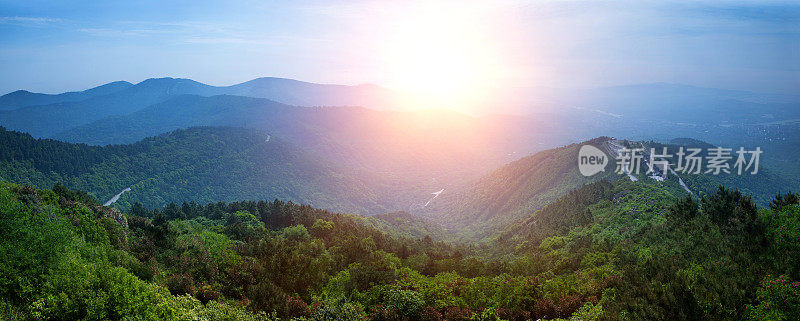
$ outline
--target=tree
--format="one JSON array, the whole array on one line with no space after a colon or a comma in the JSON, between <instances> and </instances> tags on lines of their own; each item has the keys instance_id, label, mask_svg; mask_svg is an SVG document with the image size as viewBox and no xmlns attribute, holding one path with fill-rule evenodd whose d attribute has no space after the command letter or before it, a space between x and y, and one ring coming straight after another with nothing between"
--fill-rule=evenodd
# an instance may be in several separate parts
<instances>
[{"instance_id":1,"label":"tree","mask_svg":"<svg viewBox=\"0 0 800 321\"><path fill-rule=\"evenodd\" d=\"M747 232L754 235L757 231L758 219L758 212L756 206L750 197L743 194L737 189L732 191L723 186L719 186L718 190L710 196L702 200L702 209L704 214L709 216L712 222L723 228L731 230Z\"/></svg>"},{"instance_id":2,"label":"tree","mask_svg":"<svg viewBox=\"0 0 800 321\"><path fill-rule=\"evenodd\" d=\"M132 215L142 217L151 217L152 213L145 208L144 207L140 202L135 202L132 207L129 213Z\"/></svg>"},{"instance_id":3,"label":"tree","mask_svg":"<svg viewBox=\"0 0 800 321\"><path fill-rule=\"evenodd\" d=\"M174 203L171 203L164 208L164 215L168 221L169 220L184 219L185 215L182 210L178 205Z\"/></svg>"},{"instance_id":4,"label":"tree","mask_svg":"<svg viewBox=\"0 0 800 321\"><path fill-rule=\"evenodd\" d=\"M678 200L669 208L668 217L670 220L676 223L689 221L698 215L699 211L699 204L690 196Z\"/></svg>"},{"instance_id":5,"label":"tree","mask_svg":"<svg viewBox=\"0 0 800 321\"><path fill-rule=\"evenodd\" d=\"M779 192L770 203L769 206L772 211L779 211L785 206L798 203L798 194L794 194L790 192L783 194Z\"/></svg>"}]
</instances>

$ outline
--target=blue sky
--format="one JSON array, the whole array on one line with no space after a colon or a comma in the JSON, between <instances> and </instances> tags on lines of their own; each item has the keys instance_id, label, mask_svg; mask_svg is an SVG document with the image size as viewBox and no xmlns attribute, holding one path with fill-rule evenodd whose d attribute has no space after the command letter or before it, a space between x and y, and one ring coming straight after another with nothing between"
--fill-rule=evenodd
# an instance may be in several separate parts
<instances>
[{"instance_id":1,"label":"blue sky","mask_svg":"<svg viewBox=\"0 0 800 321\"><path fill-rule=\"evenodd\" d=\"M764 1L692 1L497 1L487 2L451 1L432 7L419 2L341 1L223 1L0 1L0 94L19 89L50 93L82 89L116 80L136 82L153 77L184 77L215 85L228 85L263 76L277 76L315 82L351 84L373 83L403 90L417 73L401 75L396 68L406 49L416 44L396 35L418 35L404 31L443 27L442 32L469 33L455 36L465 48L487 48L488 54L464 61L490 60L505 72L491 75L489 83L504 86L589 87L654 82L674 82L701 86L769 92L797 92L800 87L800 3ZM478 78L488 78L486 71L464 74ZM433 17L426 22L419 22L418 15ZM449 23L462 10L466 14Z\"/></svg>"}]
</instances>

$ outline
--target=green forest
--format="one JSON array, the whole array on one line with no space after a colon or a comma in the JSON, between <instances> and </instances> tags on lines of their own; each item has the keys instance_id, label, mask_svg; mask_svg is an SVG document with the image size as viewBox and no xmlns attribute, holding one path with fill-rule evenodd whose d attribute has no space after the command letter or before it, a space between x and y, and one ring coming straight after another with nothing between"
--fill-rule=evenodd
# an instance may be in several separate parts
<instances>
[{"instance_id":1,"label":"green forest","mask_svg":"<svg viewBox=\"0 0 800 321\"><path fill-rule=\"evenodd\" d=\"M170 132L127 145L96 146L67 143L50 139L37 139L26 133L6 130L0 127L0 179L40 187L50 187L59 182L71 188L83 190L104 202L124 189L131 188L131 193L124 193L113 206L127 210L137 201L149 208L192 200L197 202L234 201L245 199L282 199L345 212L383 213L387 211L384 204L378 204L376 195L386 183L382 180L324 162L289 143L263 132L249 129L221 127L198 127Z\"/></svg>"},{"instance_id":2,"label":"green forest","mask_svg":"<svg viewBox=\"0 0 800 321\"><path fill-rule=\"evenodd\" d=\"M414 185L393 184L372 174L333 165L264 132L242 128L196 127L162 134L131 144L100 147L35 138L28 134L0 129L0 238L0 318L14 320L610 320L796 320L800 312L800 208L797 195L783 190L794 185L766 168L754 177L683 175L691 195L673 177L660 183L640 174L637 182L609 171L591 178L581 176L572 160L580 144L543 151L514 161L450 192L413 213L386 210L409 201ZM112 205L103 206L104 201L128 186L132 189ZM675 147L654 142L622 141L632 146ZM610 138L602 137L586 142L601 145Z\"/></svg>"},{"instance_id":3,"label":"green forest","mask_svg":"<svg viewBox=\"0 0 800 321\"><path fill-rule=\"evenodd\" d=\"M647 183L603 180L573 190L523 221L479 242L445 242L431 236L415 237L380 229L362 216L340 214L280 200L199 204L191 202L149 209L136 202L126 213L100 205L89 194L57 184L50 190L9 183L0 184L0 257L0 317L12 320L515 320L559 319L582 320L676 319L709 320L725 319L794 320L800 316L800 205L796 194L776 194L767 208L758 208L748 195L723 187L697 201Z\"/></svg>"}]
</instances>

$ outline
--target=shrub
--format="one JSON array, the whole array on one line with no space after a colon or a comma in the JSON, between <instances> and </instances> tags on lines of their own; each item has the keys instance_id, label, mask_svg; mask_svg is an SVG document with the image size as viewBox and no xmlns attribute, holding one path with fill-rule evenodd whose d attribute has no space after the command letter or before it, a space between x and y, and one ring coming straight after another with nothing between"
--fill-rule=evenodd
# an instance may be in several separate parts
<instances>
[{"instance_id":1,"label":"shrub","mask_svg":"<svg viewBox=\"0 0 800 321\"><path fill-rule=\"evenodd\" d=\"M336 304L332 304L327 302L322 302L314 308L308 320L311 321L364 321L368 320L366 315L361 308L352 304L353 303L345 302Z\"/></svg>"},{"instance_id":2,"label":"shrub","mask_svg":"<svg viewBox=\"0 0 800 321\"><path fill-rule=\"evenodd\" d=\"M159 299L166 295L166 291L159 287L140 280L123 269L102 264L85 262L79 256L71 256L48 276L48 281L41 290L42 294L32 305L34 317L42 319L94 320L117 319L127 316L143 316L151 318L156 318Z\"/></svg>"},{"instance_id":3,"label":"shrub","mask_svg":"<svg viewBox=\"0 0 800 321\"><path fill-rule=\"evenodd\" d=\"M216 300L220 297L220 293L217 291L215 291L210 285L206 284L196 290L195 297L203 303L208 303L209 301Z\"/></svg>"},{"instance_id":4,"label":"shrub","mask_svg":"<svg viewBox=\"0 0 800 321\"><path fill-rule=\"evenodd\" d=\"M169 290L171 294L176 295L187 294L194 295L195 291L194 281L191 275L185 274L174 274L168 277L166 281L166 285Z\"/></svg>"},{"instance_id":5,"label":"shrub","mask_svg":"<svg viewBox=\"0 0 800 321\"><path fill-rule=\"evenodd\" d=\"M420 321L442 321L443 319L443 315L438 311L432 307L428 306L423 309L420 313L420 318L419 316Z\"/></svg>"},{"instance_id":6,"label":"shrub","mask_svg":"<svg viewBox=\"0 0 800 321\"><path fill-rule=\"evenodd\" d=\"M465 321L470 319L475 313L471 309L467 308L451 307L447 307L444 311L443 315L446 320L451 321Z\"/></svg>"},{"instance_id":7,"label":"shrub","mask_svg":"<svg viewBox=\"0 0 800 321\"><path fill-rule=\"evenodd\" d=\"M409 319L401 316L396 309L386 307L382 305L376 305L378 306L373 306L370 310L369 316L369 320L374 321L400 321Z\"/></svg>"},{"instance_id":8,"label":"shrub","mask_svg":"<svg viewBox=\"0 0 800 321\"><path fill-rule=\"evenodd\" d=\"M412 318L416 318L424 305L422 297L418 292L409 290L403 290L397 287L390 287L382 294L383 300L387 308L397 311L400 315Z\"/></svg>"},{"instance_id":9,"label":"shrub","mask_svg":"<svg viewBox=\"0 0 800 321\"><path fill-rule=\"evenodd\" d=\"M748 315L751 320L796 320L800 314L800 282L793 282L785 276L781 276L777 278L768 277L763 280L757 291L757 295L758 305L747 305Z\"/></svg>"},{"instance_id":10,"label":"shrub","mask_svg":"<svg viewBox=\"0 0 800 321\"><path fill-rule=\"evenodd\" d=\"M307 303L300 298L296 296L288 296L286 300L285 314L290 317L305 317L311 314L310 308Z\"/></svg>"}]
</instances>

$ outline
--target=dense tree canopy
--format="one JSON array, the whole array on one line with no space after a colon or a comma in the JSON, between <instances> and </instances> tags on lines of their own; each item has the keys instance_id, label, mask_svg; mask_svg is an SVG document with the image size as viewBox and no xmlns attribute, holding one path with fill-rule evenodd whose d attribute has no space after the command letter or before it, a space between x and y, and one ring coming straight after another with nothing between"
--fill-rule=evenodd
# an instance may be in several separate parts
<instances>
[{"instance_id":1,"label":"dense tree canopy","mask_svg":"<svg viewBox=\"0 0 800 321\"><path fill-rule=\"evenodd\" d=\"M776 195L772 209L759 209L741 192L724 188L699 200L676 197L655 185L622 181L602 181L574 190L521 223L511 225L484 246L439 242L428 236L415 238L385 230L360 216L339 214L279 200L200 204L189 202L151 210L135 203L127 214L98 205L89 195L57 185L51 191L6 183L0 185L0 256L0 315L17 319L64 319L97 320L145 319L256 320L290 319L325 320L527 320L569 318L577 320L622 319L792 319L800 308L798 254L800 247L800 205L784 194Z\"/></svg>"}]
</instances>

